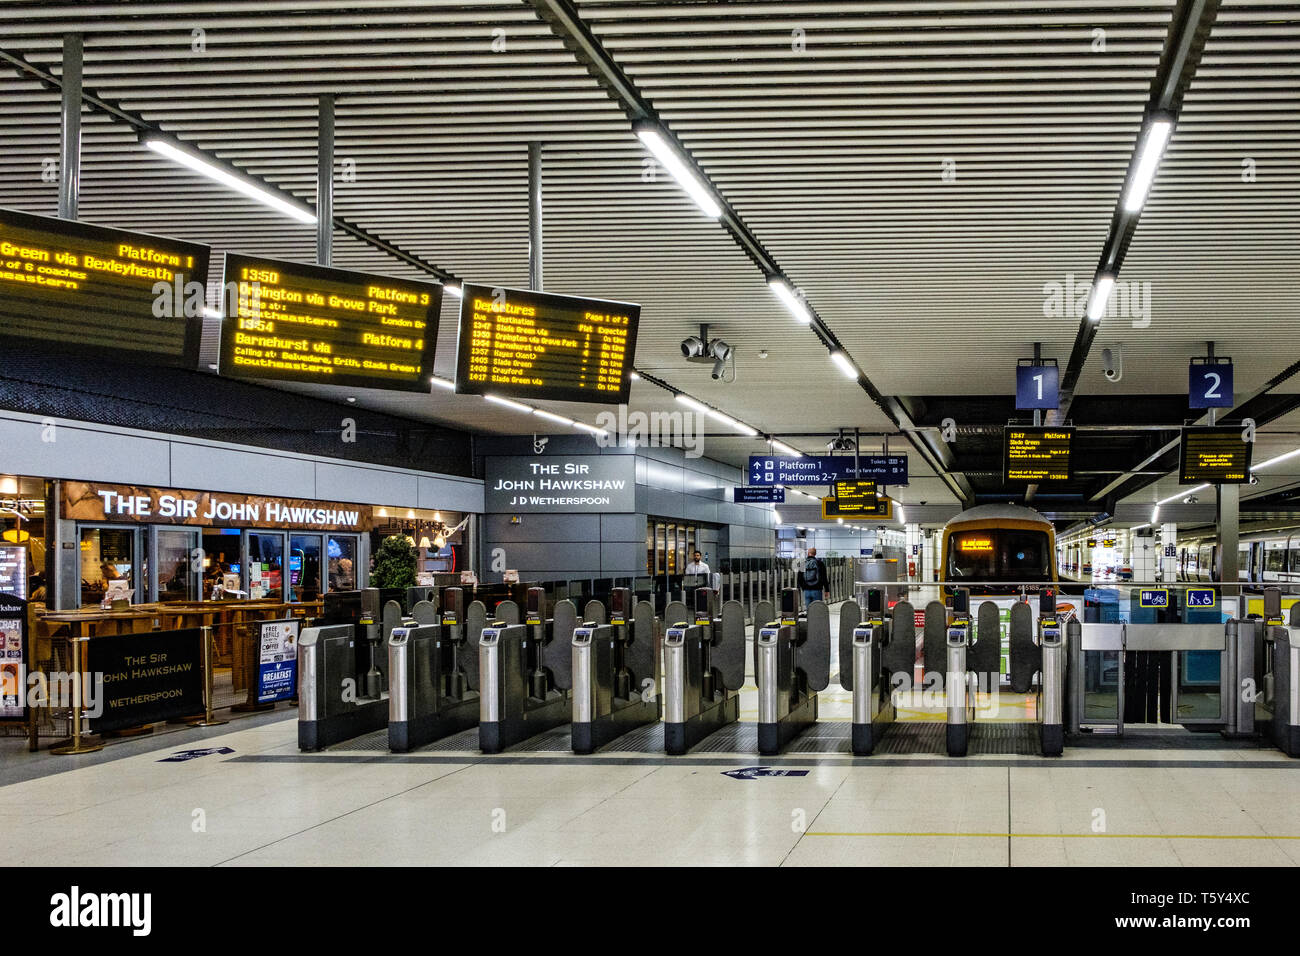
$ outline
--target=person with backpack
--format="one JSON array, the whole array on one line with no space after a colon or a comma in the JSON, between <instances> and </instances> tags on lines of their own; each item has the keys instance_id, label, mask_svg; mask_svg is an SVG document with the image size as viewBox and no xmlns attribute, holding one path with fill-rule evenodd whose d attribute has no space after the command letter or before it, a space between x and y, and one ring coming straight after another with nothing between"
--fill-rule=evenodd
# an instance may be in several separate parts
<instances>
[{"instance_id":1,"label":"person with backpack","mask_svg":"<svg viewBox=\"0 0 1300 956\"><path fill-rule=\"evenodd\" d=\"M825 564L822 560L818 558L816 548L809 548L800 577L800 586L803 591L804 602L806 607L816 600L822 599L829 601L829 580Z\"/></svg>"}]
</instances>

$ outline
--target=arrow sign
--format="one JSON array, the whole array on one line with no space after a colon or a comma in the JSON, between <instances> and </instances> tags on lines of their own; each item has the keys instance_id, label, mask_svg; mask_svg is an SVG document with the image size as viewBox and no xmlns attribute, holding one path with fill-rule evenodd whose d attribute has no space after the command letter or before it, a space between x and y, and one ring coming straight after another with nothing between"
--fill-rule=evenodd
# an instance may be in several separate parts
<instances>
[{"instance_id":1,"label":"arrow sign","mask_svg":"<svg viewBox=\"0 0 1300 956\"><path fill-rule=\"evenodd\" d=\"M724 775L739 780L752 780L762 777L800 777L805 776L810 772L806 770L782 770L765 767L751 767L721 772Z\"/></svg>"},{"instance_id":2,"label":"arrow sign","mask_svg":"<svg viewBox=\"0 0 1300 956\"><path fill-rule=\"evenodd\" d=\"M213 748L198 749L182 751L160 760L157 762L182 762L201 757L213 754L227 754L234 753L233 748L225 747Z\"/></svg>"}]
</instances>

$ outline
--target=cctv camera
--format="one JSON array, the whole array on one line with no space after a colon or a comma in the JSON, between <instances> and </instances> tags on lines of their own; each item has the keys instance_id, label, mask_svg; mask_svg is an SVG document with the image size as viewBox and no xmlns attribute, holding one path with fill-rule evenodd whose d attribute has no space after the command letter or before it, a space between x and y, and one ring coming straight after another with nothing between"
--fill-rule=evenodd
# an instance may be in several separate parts
<instances>
[{"instance_id":1,"label":"cctv camera","mask_svg":"<svg viewBox=\"0 0 1300 956\"><path fill-rule=\"evenodd\" d=\"M1123 373L1122 362L1122 346L1117 345L1113 348L1107 348L1102 350L1103 371L1107 380L1111 382L1119 382L1122 378Z\"/></svg>"},{"instance_id":2,"label":"cctv camera","mask_svg":"<svg viewBox=\"0 0 1300 956\"><path fill-rule=\"evenodd\" d=\"M689 336L681 342L681 349L684 356L689 359L700 357L704 355L706 347L705 343L702 338L695 336Z\"/></svg>"},{"instance_id":3,"label":"cctv camera","mask_svg":"<svg viewBox=\"0 0 1300 956\"><path fill-rule=\"evenodd\" d=\"M725 359L719 358L715 360L715 361L711 371L711 377L715 380L721 379L725 369L726 365Z\"/></svg>"}]
</instances>

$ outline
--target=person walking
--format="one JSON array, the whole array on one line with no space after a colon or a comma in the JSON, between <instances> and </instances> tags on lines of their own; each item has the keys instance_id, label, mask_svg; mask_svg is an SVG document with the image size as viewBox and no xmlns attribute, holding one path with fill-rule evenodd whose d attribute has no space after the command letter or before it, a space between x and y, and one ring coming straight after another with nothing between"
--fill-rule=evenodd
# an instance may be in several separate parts
<instances>
[{"instance_id":1,"label":"person walking","mask_svg":"<svg viewBox=\"0 0 1300 956\"><path fill-rule=\"evenodd\" d=\"M812 602L819 599L829 601L829 579L825 564L817 555L816 548L809 548L800 576L800 586L803 592L805 607L809 606Z\"/></svg>"}]
</instances>

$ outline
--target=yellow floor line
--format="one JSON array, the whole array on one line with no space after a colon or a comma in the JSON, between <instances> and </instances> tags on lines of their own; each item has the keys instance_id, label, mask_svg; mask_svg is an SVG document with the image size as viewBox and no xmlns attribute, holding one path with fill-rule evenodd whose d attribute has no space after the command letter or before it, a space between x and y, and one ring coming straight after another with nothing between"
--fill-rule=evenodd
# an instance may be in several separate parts
<instances>
[{"instance_id":1,"label":"yellow floor line","mask_svg":"<svg viewBox=\"0 0 1300 956\"><path fill-rule=\"evenodd\" d=\"M843 837L943 837L966 838L991 838L1004 839L1008 837L1036 839L1105 838L1149 839L1240 840L1300 840L1300 835L1233 835L1211 834L1143 834L1107 833L1029 833L949 832L828 832L808 831L804 836Z\"/></svg>"}]
</instances>

